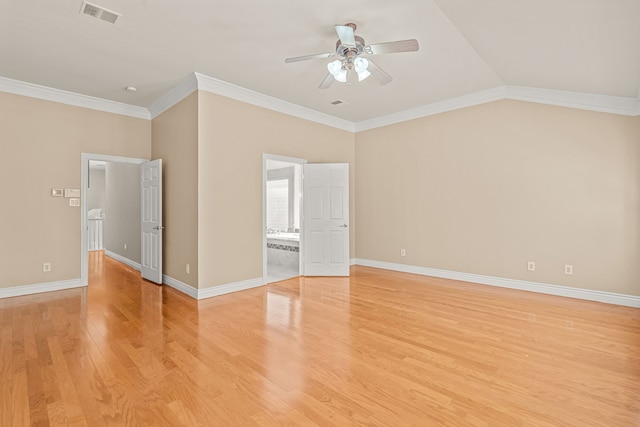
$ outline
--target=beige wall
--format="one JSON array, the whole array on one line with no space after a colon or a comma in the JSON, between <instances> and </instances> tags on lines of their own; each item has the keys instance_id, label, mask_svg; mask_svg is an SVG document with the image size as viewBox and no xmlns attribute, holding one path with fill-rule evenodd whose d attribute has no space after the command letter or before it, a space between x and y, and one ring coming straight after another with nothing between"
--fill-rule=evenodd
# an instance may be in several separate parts
<instances>
[{"instance_id":1,"label":"beige wall","mask_svg":"<svg viewBox=\"0 0 640 427\"><path fill-rule=\"evenodd\" d=\"M356 137L357 240L356 253L359 258L636 295L640 294L640 118L628 117L513 101L501 101L358 133ZM574 265L574 276L564 275L564 264ZM536 261L536 272L527 272L527 261ZM406 248L406 257L400 257L400 248Z\"/></svg>"},{"instance_id":2,"label":"beige wall","mask_svg":"<svg viewBox=\"0 0 640 427\"><path fill-rule=\"evenodd\" d=\"M342 162L350 164L351 224L354 225L356 191L354 186L355 158L354 137L351 133L236 101L206 92L199 92L199 148L198 165L200 189L199 206L199 268L200 288L242 281L262 277L262 169L263 153L306 159L310 162ZM351 227L351 257L355 254L355 227Z\"/></svg>"},{"instance_id":3,"label":"beige wall","mask_svg":"<svg viewBox=\"0 0 640 427\"><path fill-rule=\"evenodd\" d=\"M515 101L501 101L353 134L205 92L198 91L150 122L143 120L4 93L0 93L0 192L5 198L0 214L0 288L80 278L80 210L68 206L67 199L50 197L50 189L80 187L80 153L164 159L165 274L192 286L202 288L257 278L262 276L262 153L302 158L312 162L348 162L351 170L351 257L398 263L635 295L640 295L640 127L640 119ZM574 265L574 276L563 275L564 264ZM526 271L527 260L537 262L536 272ZM52 272L42 273L43 262L52 262ZM399 256L400 248L407 249L407 257ZM185 264L191 265L191 274L185 273Z\"/></svg>"},{"instance_id":4,"label":"beige wall","mask_svg":"<svg viewBox=\"0 0 640 427\"><path fill-rule=\"evenodd\" d=\"M106 250L117 254L136 263L141 264L141 188L140 165L107 162L105 173L105 196L104 245Z\"/></svg>"},{"instance_id":5,"label":"beige wall","mask_svg":"<svg viewBox=\"0 0 640 427\"><path fill-rule=\"evenodd\" d=\"M80 208L68 206L68 199L50 197L51 188L80 188L81 172L81 153L87 153L144 158L149 157L151 149L151 127L149 121L0 92L0 194L3 200L0 215L0 288L80 278ZM44 273L41 266L46 262L52 263L52 272Z\"/></svg>"},{"instance_id":6,"label":"beige wall","mask_svg":"<svg viewBox=\"0 0 640 427\"><path fill-rule=\"evenodd\" d=\"M163 158L163 220L165 228L163 236L164 258L163 273L193 287L198 286L198 137L198 95L195 91L193 94L152 120L152 159ZM186 264L190 264L190 274L186 274Z\"/></svg>"},{"instance_id":7,"label":"beige wall","mask_svg":"<svg viewBox=\"0 0 640 427\"><path fill-rule=\"evenodd\" d=\"M87 202L87 209L89 210L98 208L104 210L105 204L105 168L89 168L89 185L86 192Z\"/></svg>"}]
</instances>

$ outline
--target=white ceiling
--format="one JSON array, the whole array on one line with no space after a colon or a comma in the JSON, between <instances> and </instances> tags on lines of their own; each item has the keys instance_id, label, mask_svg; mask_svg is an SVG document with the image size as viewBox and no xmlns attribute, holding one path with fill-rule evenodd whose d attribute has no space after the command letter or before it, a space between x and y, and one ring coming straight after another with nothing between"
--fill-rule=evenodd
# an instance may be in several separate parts
<instances>
[{"instance_id":1,"label":"white ceiling","mask_svg":"<svg viewBox=\"0 0 640 427\"><path fill-rule=\"evenodd\" d=\"M270 0L221 1L217 0L96 0L92 2L123 15L114 25L79 13L82 0L0 0L0 76L63 90L147 108L193 71L345 120L359 122L502 86L517 86L636 98L640 87L640 0L352 0L348 1ZM326 74L326 59L284 64L284 58L331 51L337 39L333 25L356 22L358 33L368 44L414 38L420 43L420 51L375 56L376 63L395 78L389 85L381 86L372 78L350 86L336 82L326 91L317 88ZM125 86L137 86L138 93L124 91ZM330 104L337 99L347 102L336 107Z\"/></svg>"}]
</instances>

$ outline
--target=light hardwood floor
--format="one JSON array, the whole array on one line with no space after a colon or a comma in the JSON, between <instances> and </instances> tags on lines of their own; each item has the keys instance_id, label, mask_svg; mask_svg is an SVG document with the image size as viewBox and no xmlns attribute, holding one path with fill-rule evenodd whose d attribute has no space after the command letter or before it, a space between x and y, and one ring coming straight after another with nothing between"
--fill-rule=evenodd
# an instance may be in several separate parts
<instances>
[{"instance_id":1,"label":"light hardwood floor","mask_svg":"<svg viewBox=\"0 0 640 427\"><path fill-rule=\"evenodd\" d=\"M351 278L298 278L198 302L170 288L141 281L138 273L100 253L91 253L90 287L0 300L0 426L118 426L353 426L640 426L640 310L354 266Z\"/></svg>"}]
</instances>

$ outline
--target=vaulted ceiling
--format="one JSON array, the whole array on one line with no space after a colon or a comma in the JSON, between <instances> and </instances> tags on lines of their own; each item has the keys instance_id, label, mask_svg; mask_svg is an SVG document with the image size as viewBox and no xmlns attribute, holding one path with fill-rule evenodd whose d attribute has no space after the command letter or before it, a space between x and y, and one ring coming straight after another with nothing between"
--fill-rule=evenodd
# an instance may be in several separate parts
<instances>
[{"instance_id":1,"label":"vaulted ceiling","mask_svg":"<svg viewBox=\"0 0 640 427\"><path fill-rule=\"evenodd\" d=\"M359 122L499 87L524 87L637 99L640 86L640 0L386 0L314 1L256 0L234 1L206 0L95 0L91 2L122 15L112 24L80 13L82 0L0 0L0 77L148 108L184 78L194 72L352 122ZM334 24L357 23L357 33L369 44L417 38L420 51L375 55L375 62L393 77L393 82L381 87L373 78L349 85L335 82L329 89L317 88L327 73L328 58L285 64L286 57L332 51L337 39ZM136 93L125 91L126 86L136 86ZM336 100L345 101L340 106L331 105Z\"/></svg>"}]
</instances>

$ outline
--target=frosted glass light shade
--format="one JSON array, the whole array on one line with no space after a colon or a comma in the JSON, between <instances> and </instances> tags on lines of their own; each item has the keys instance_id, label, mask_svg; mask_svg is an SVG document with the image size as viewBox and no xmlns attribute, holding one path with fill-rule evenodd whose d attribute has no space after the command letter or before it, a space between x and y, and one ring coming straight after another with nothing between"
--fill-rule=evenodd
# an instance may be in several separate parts
<instances>
[{"instance_id":1,"label":"frosted glass light shade","mask_svg":"<svg viewBox=\"0 0 640 427\"><path fill-rule=\"evenodd\" d=\"M335 77L342 69L342 62L339 60L335 60L327 64L327 68L330 74L331 74Z\"/></svg>"},{"instance_id":2,"label":"frosted glass light shade","mask_svg":"<svg viewBox=\"0 0 640 427\"><path fill-rule=\"evenodd\" d=\"M358 72L358 80L361 81L362 81L370 76L372 74L367 70L363 70L365 71Z\"/></svg>"},{"instance_id":3,"label":"frosted glass light shade","mask_svg":"<svg viewBox=\"0 0 640 427\"><path fill-rule=\"evenodd\" d=\"M343 69L342 61L336 60L327 64L327 68L330 74L333 75L334 79L340 82L346 82L347 78L347 71Z\"/></svg>"},{"instance_id":4,"label":"frosted glass light shade","mask_svg":"<svg viewBox=\"0 0 640 427\"><path fill-rule=\"evenodd\" d=\"M369 62L366 58L362 58L358 57L353 61L355 71L359 73L368 69Z\"/></svg>"},{"instance_id":5,"label":"frosted glass light shade","mask_svg":"<svg viewBox=\"0 0 640 427\"><path fill-rule=\"evenodd\" d=\"M361 58L359 57L354 60L354 70L357 72L359 81L362 81L370 76L372 74L368 71L369 61L365 58Z\"/></svg>"}]
</instances>

